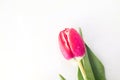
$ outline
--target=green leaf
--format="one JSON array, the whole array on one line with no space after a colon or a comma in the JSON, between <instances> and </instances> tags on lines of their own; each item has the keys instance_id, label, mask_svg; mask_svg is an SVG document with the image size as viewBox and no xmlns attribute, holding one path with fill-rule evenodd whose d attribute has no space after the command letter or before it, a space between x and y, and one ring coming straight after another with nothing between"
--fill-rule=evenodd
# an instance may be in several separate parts
<instances>
[{"instance_id":1,"label":"green leaf","mask_svg":"<svg viewBox=\"0 0 120 80\"><path fill-rule=\"evenodd\" d=\"M89 59L87 51L86 50L86 54L81 61L86 74L88 80L95 80L94 76L91 65ZM81 27L80 29L79 27L79 32L81 36L83 36L82 33ZM78 79L81 78L81 74L79 72L78 77L79 75Z\"/></svg>"},{"instance_id":2,"label":"green leaf","mask_svg":"<svg viewBox=\"0 0 120 80\"><path fill-rule=\"evenodd\" d=\"M88 80L95 80L94 76L91 65L89 59L87 51L86 54L82 60L81 59L83 66L84 69Z\"/></svg>"},{"instance_id":3,"label":"green leaf","mask_svg":"<svg viewBox=\"0 0 120 80\"><path fill-rule=\"evenodd\" d=\"M82 30L79 26L79 32L82 38L82 35L83 37Z\"/></svg>"},{"instance_id":4,"label":"green leaf","mask_svg":"<svg viewBox=\"0 0 120 80\"><path fill-rule=\"evenodd\" d=\"M106 80L106 77L105 77L105 70L104 70L104 67L100 60L97 58L90 48L86 45L86 50L87 50L87 52L84 58L82 59L82 64L83 64L85 71L87 75L88 80L93 80L93 79L88 78L90 77L89 73L91 73L92 72L93 75L93 74L95 79L94 80ZM82 36L82 31L81 28L79 28L79 32L81 35ZM81 76L81 74L78 75ZM90 67L91 69L89 69ZM89 71L90 70L90 72ZM91 70L93 70L91 71ZM86 62L87 62L87 63ZM88 68L88 69L87 68ZM88 69L89 69L89 70Z\"/></svg>"},{"instance_id":5,"label":"green leaf","mask_svg":"<svg viewBox=\"0 0 120 80\"><path fill-rule=\"evenodd\" d=\"M78 66L78 73L77 74L78 80L85 80L83 78L80 70Z\"/></svg>"},{"instance_id":6,"label":"green leaf","mask_svg":"<svg viewBox=\"0 0 120 80\"><path fill-rule=\"evenodd\" d=\"M61 80L66 80L60 73L59 76Z\"/></svg>"},{"instance_id":7,"label":"green leaf","mask_svg":"<svg viewBox=\"0 0 120 80\"><path fill-rule=\"evenodd\" d=\"M94 54L88 46L86 45L87 50L88 54L89 60L91 64L92 69L94 74L95 80L106 80L104 67L102 63L100 61Z\"/></svg>"}]
</instances>

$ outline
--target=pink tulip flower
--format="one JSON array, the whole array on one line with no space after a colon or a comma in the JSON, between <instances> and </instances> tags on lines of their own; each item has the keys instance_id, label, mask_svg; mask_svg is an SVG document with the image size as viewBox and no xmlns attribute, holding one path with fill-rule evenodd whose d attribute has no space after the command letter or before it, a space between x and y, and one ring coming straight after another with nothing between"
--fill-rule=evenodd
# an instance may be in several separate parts
<instances>
[{"instance_id":1,"label":"pink tulip flower","mask_svg":"<svg viewBox=\"0 0 120 80\"><path fill-rule=\"evenodd\" d=\"M82 58L85 54L86 51L85 44L81 36L75 29L71 28L65 28L65 30L64 30L59 33L59 38L58 36L59 40L59 43L60 49L64 57L68 60L73 58L80 57Z\"/></svg>"}]
</instances>

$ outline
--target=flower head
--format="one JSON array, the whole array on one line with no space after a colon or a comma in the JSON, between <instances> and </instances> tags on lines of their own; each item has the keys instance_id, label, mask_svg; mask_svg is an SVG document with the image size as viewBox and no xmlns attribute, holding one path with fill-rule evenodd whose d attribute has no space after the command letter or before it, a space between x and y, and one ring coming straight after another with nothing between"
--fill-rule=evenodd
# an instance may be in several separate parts
<instances>
[{"instance_id":1,"label":"flower head","mask_svg":"<svg viewBox=\"0 0 120 80\"><path fill-rule=\"evenodd\" d=\"M70 59L77 57L83 57L85 53L86 49L85 50L85 45L83 40L79 33L74 29L72 28L65 28L65 30L61 31L59 34L59 43L60 49L64 57L69 60Z\"/></svg>"}]
</instances>

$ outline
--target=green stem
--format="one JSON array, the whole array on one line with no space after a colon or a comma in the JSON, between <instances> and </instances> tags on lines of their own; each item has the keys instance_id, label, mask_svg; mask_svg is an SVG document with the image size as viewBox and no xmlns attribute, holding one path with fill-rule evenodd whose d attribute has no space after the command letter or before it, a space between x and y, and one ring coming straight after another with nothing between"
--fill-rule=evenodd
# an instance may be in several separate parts
<instances>
[{"instance_id":1,"label":"green stem","mask_svg":"<svg viewBox=\"0 0 120 80\"><path fill-rule=\"evenodd\" d=\"M82 75L84 80L87 80L87 77L85 71L81 62L82 61L76 60L77 63Z\"/></svg>"}]
</instances>

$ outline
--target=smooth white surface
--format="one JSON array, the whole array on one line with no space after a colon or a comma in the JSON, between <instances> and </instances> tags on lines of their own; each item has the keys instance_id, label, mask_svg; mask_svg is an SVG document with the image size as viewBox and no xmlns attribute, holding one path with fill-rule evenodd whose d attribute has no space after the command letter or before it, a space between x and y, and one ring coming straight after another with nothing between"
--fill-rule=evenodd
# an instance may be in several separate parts
<instances>
[{"instance_id":1,"label":"smooth white surface","mask_svg":"<svg viewBox=\"0 0 120 80\"><path fill-rule=\"evenodd\" d=\"M107 80L120 80L120 62L119 64L120 58L120 0L0 0L0 80L59 80L58 74L60 73L64 75L67 79L68 80L77 80L76 76L77 72L77 66L73 63L64 59L59 49L57 40L59 31L65 28L66 27L81 27L83 31L84 38L85 40L91 48L96 54L103 63L105 66Z\"/></svg>"}]
</instances>

